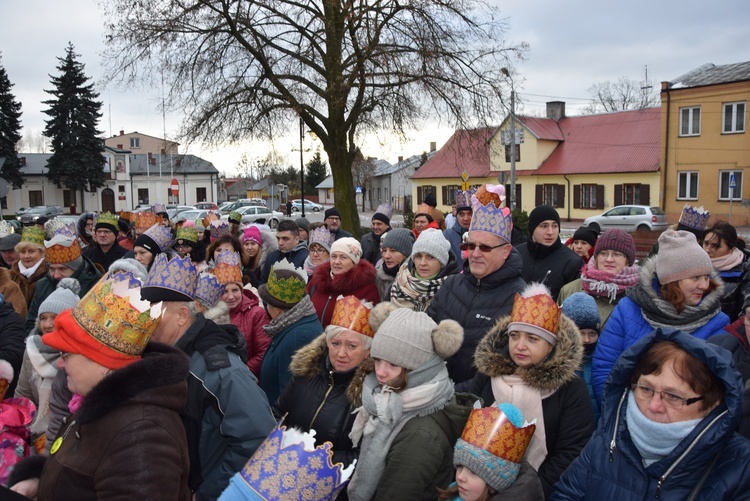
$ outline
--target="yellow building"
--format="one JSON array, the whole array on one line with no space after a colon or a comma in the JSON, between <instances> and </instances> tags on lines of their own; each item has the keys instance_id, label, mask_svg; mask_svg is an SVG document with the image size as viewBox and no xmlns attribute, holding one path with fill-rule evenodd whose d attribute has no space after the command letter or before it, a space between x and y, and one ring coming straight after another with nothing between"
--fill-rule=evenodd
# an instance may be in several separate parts
<instances>
[{"instance_id":1,"label":"yellow building","mask_svg":"<svg viewBox=\"0 0 750 501\"><path fill-rule=\"evenodd\" d=\"M750 225L750 148L750 139L747 133L747 104L750 99L750 62L718 66L707 64L669 82L661 82L661 130L660 161L663 166L662 188L664 195L663 206L670 222L677 221L684 205L702 206L711 212L710 224L717 219L730 220L730 205L732 224L736 226Z\"/></svg>"}]
</instances>

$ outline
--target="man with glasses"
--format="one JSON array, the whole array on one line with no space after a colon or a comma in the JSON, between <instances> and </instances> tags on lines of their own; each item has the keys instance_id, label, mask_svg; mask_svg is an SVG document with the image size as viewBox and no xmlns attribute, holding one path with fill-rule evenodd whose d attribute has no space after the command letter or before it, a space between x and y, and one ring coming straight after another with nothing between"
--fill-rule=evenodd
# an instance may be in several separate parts
<instances>
[{"instance_id":1,"label":"man with glasses","mask_svg":"<svg viewBox=\"0 0 750 501\"><path fill-rule=\"evenodd\" d=\"M334 240L346 237L352 237L352 234L341 228L341 215L336 207L332 207L324 212L324 220L329 230L334 236Z\"/></svg>"},{"instance_id":2,"label":"man with glasses","mask_svg":"<svg viewBox=\"0 0 750 501\"><path fill-rule=\"evenodd\" d=\"M102 267L106 271L113 262L125 256L128 251L117 243L117 239L119 231L118 222L118 218L111 213L105 212L99 216L95 224L94 231L94 243L83 251L83 255Z\"/></svg>"},{"instance_id":3,"label":"man with glasses","mask_svg":"<svg viewBox=\"0 0 750 501\"><path fill-rule=\"evenodd\" d=\"M464 339L460 350L446 362L450 377L457 384L471 379L476 372L473 362L474 352L479 341L494 324L498 318L511 312L515 294L522 291L526 285L521 277L522 263L520 255L510 244L512 229L512 220L509 208L498 208L492 201L486 205L480 204L474 207L471 223L465 240L460 247L468 253L463 265L463 273L449 276L442 285L427 310L428 315L437 323L445 319L455 320L464 327Z\"/></svg>"},{"instance_id":4,"label":"man with glasses","mask_svg":"<svg viewBox=\"0 0 750 501\"><path fill-rule=\"evenodd\" d=\"M579 278L582 265L581 259L575 252L563 245L560 239L560 216L554 208L548 205L541 205L533 210L529 215L528 224L530 239L517 247L523 261L523 267L522 278L528 282L541 282L549 288L553 299L557 300L561 287Z\"/></svg>"}]
</instances>

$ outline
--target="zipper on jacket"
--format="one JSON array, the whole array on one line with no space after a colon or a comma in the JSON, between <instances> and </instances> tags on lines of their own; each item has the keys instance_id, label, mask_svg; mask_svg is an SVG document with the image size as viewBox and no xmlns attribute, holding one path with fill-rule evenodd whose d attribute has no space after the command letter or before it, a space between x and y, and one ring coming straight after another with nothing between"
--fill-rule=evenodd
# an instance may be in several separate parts
<instances>
[{"instance_id":1,"label":"zipper on jacket","mask_svg":"<svg viewBox=\"0 0 750 501\"><path fill-rule=\"evenodd\" d=\"M616 436L620 418L621 410L623 404L628 393L628 389L626 388L621 398L617 408L616 417L615 423L609 450L609 461L613 463L613 452L616 446Z\"/></svg>"},{"instance_id":2,"label":"zipper on jacket","mask_svg":"<svg viewBox=\"0 0 750 501\"><path fill-rule=\"evenodd\" d=\"M307 429L313 429L313 425L320 411L321 410L334 386L333 374L334 372L332 368L329 372L329 386L320 404L315 412L311 421Z\"/></svg>"},{"instance_id":3,"label":"zipper on jacket","mask_svg":"<svg viewBox=\"0 0 750 501\"><path fill-rule=\"evenodd\" d=\"M322 311L321 318L321 323L322 321L322 320L325 316L326 310L327 312L327 307L332 297L332 295L329 295L327 300Z\"/></svg>"}]
</instances>

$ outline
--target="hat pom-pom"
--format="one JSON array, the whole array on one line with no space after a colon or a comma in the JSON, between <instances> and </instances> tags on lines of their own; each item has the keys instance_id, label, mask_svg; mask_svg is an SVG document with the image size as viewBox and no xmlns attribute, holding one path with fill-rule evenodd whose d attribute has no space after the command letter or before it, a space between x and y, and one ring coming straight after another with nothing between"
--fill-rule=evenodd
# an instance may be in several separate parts
<instances>
[{"instance_id":1,"label":"hat pom-pom","mask_svg":"<svg viewBox=\"0 0 750 501\"><path fill-rule=\"evenodd\" d=\"M380 303L373 308L370 313L369 319L369 323L373 331L377 332L380 326L386 319L390 313L399 307L389 302Z\"/></svg>"},{"instance_id":2,"label":"hat pom-pom","mask_svg":"<svg viewBox=\"0 0 750 501\"><path fill-rule=\"evenodd\" d=\"M61 279L58 284L56 289L67 289L77 295L80 295L81 289L80 283L76 278L67 277Z\"/></svg>"},{"instance_id":3,"label":"hat pom-pom","mask_svg":"<svg viewBox=\"0 0 750 501\"><path fill-rule=\"evenodd\" d=\"M526 298L533 297L539 295L544 295L551 296L551 292L544 284L536 282L530 282L521 294L521 297Z\"/></svg>"},{"instance_id":4,"label":"hat pom-pom","mask_svg":"<svg viewBox=\"0 0 750 501\"><path fill-rule=\"evenodd\" d=\"M460 324L453 320L442 320L432 332L433 347L437 355L444 359L446 359L458 352L462 344L464 335L464 331Z\"/></svg>"},{"instance_id":5,"label":"hat pom-pom","mask_svg":"<svg viewBox=\"0 0 750 501\"><path fill-rule=\"evenodd\" d=\"M11 384L14 379L14 371L10 363L5 360L0 360L0 378L5 379Z\"/></svg>"}]
</instances>

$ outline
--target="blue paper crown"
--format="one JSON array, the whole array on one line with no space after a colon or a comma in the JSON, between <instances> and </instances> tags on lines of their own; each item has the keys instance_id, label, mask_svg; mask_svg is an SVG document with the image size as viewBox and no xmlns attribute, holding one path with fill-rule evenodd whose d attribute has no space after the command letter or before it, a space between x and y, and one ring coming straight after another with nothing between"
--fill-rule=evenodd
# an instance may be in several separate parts
<instances>
[{"instance_id":1,"label":"blue paper crown","mask_svg":"<svg viewBox=\"0 0 750 501\"><path fill-rule=\"evenodd\" d=\"M679 223L690 228L698 230L706 230L710 216L710 211L706 210L703 206L697 208L686 204L681 214L679 221Z\"/></svg>"},{"instance_id":2,"label":"blue paper crown","mask_svg":"<svg viewBox=\"0 0 750 501\"><path fill-rule=\"evenodd\" d=\"M109 278L116 282L124 281L128 281L128 287L130 288L143 287L141 281L134 275L132 271L122 270L118 270L113 272L109 273Z\"/></svg>"},{"instance_id":3,"label":"blue paper crown","mask_svg":"<svg viewBox=\"0 0 750 501\"><path fill-rule=\"evenodd\" d=\"M229 223L225 220L217 220L211 222L209 230L211 240L214 240L222 236L230 234L230 230Z\"/></svg>"},{"instance_id":4,"label":"blue paper crown","mask_svg":"<svg viewBox=\"0 0 750 501\"><path fill-rule=\"evenodd\" d=\"M377 208L374 213L379 213L384 215L385 216L390 219L392 217L393 213L393 209L390 204L385 203L381 203Z\"/></svg>"},{"instance_id":5,"label":"blue paper crown","mask_svg":"<svg viewBox=\"0 0 750 501\"><path fill-rule=\"evenodd\" d=\"M148 236L158 245L161 252L164 252L173 246L174 242L170 228L167 227L160 224L155 224L145 231L144 235Z\"/></svg>"},{"instance_id":6,"label":"blue paper crown","mask_svg":"<svg viewBox=\"0 0 750 501\"><path fill-rule=\"evenodd\" d=\"M476 188L470 188L469 190L463 191L459 189L456 189L455 196L455 204L457 208L462 207L472 207L471 198L476 192Z\"/></svg>"},{"instance_id":7,"label":"blue paper crown","mask_svg":"<svg viewBox=\"0 0 750 501\"><path fill-rule=\"evenodd\" d=\"M182 258L177 256L170 261L166 254L161 253L155 256L150 272L142 289L142 297L153 300L146 296L152 296L154 300L183 301L192 301L194 297L197 283L197 271L189 256ZM161 291L155 291L150 289L160 289Z\"/></svg>"},{"instance_id":8,"label":"blue paper crown","mask_svg":"<svg viewBox=\"0 0 750 501\"><path fill-rule=\"evenodd\" d=\"M478 204L474 208L471 223L469 231L485 231L497 235L510 244L513 225L510 211L507 207L497 208L491 203L487 205Z\"/></svg>"},{"instance_id":9,"label":"blue paper crown","mask_svg":"<svg viewBox=\"0 0 750 501\"><path fill-rule=\"evenodd\" d=\"M77 238L75 225L72 223L68 224L58 217L45 222L45 230L47 239L51 239L57 235L61 235L65 237L74 239Z\"/></svg>"},{"instance_id":10,"label":"blue paper crown","mask_svg":"<svg viewBox=\"0 0 750 501\"><path fill-rule=\"evenodd\" d=\"M224 287L218 280L216 276L211 273L206 272L202 272L198 275L197 284L194 296L196 300L201 302L206 308L212 308L218 303L224 291Z\"/></svg>"}]
</instances>

